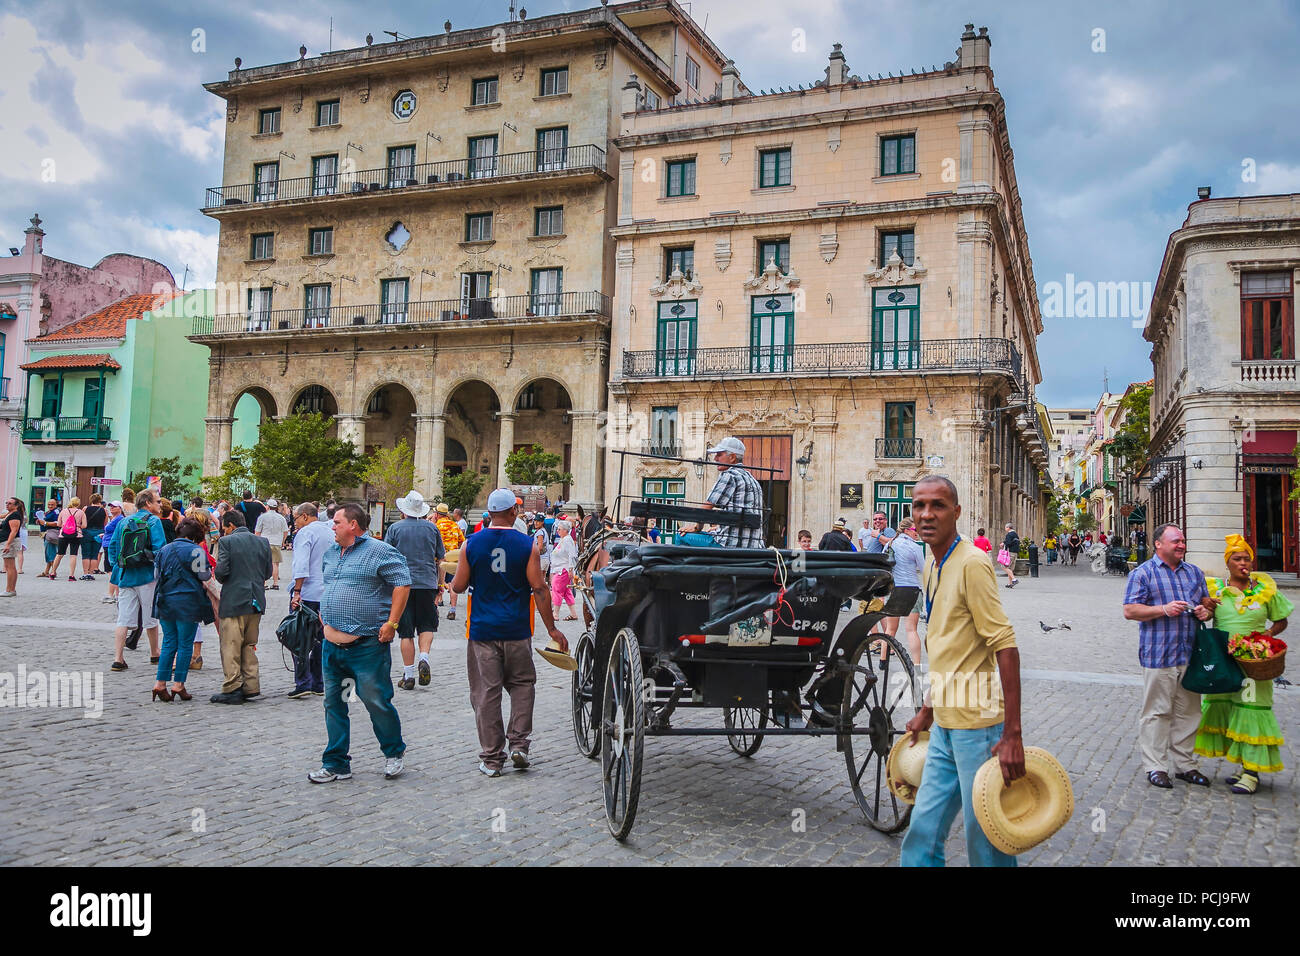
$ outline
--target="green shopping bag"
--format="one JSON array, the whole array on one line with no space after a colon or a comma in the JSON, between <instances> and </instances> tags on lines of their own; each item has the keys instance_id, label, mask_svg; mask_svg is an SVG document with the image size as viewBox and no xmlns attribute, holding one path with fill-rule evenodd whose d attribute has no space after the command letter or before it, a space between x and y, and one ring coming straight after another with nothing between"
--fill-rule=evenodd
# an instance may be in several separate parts
<instances>
[{"instance_id":1,"label":"green shopping bag","mask_svg":"<svg viewBox=\"0 0 1300 956\"><path fill-rule=\"evenodd\" d=\"M1234 693L1241 688L1244 678L1242 671L1228 651L1227 646L1229 636L1227 632L1199 624L1195 638L1190 659L1181 681L1182 686L1193 693L1204 694Z\"/></svg>"}]
</instances>

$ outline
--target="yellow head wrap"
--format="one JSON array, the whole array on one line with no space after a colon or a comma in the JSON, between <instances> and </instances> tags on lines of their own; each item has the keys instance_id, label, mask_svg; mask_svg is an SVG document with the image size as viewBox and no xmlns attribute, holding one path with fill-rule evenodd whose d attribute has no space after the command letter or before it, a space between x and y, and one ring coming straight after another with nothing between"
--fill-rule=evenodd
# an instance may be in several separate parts
<instances>
[{"instance_id":1,"label":"yellow head wrap","mask_svg":"<svg viewBox=\"0 0 1300 956\"><path fill-rule=\"evenodd\" d=\"M1255 553L1244 538L1244 537L1238 534L1225 535L1225 544L1224 559L1226 564L1234 553L1243 552L1249 555L1252 562L1255 560Z\"/></svg>"}]
</instances>

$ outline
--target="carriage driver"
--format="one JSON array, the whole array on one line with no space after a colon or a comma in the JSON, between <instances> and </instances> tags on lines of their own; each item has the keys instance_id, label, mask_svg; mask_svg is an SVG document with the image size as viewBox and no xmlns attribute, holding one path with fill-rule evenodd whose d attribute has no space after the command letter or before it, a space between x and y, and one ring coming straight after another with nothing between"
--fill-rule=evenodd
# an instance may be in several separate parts
<instances>
[{"instance_id":1,"label":"carriage driver","mask_svg":"<svg viewBox=\"0 0 1300 956\"><path fill-rule=\"evenodd\" d=\"M707 449L707 455L716 455L719 476L703 508L762 516L763 494L760 484L743 465L746 445L738 438L730 436L723 439L715 446ZM727 548L762 548L765 544L761 527L756 528L725 526L714 532L714 537L718 544Z\"/></svg>"}]
</instances>

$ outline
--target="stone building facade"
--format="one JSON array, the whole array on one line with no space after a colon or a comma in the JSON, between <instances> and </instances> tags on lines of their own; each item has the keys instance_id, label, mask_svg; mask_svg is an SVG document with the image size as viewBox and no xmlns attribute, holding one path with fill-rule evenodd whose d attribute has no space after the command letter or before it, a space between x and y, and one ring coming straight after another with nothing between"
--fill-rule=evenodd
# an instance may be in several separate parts
<instances>
[{"instance_id":1,"label":"stone building facade","mask_svg":"<svg viewBox=\"0 0 1300 956\"><path fill-rule=\"evenodd\" d=\"M721 79L722 55L673 0L612 6L473 29L368 46L275 65L236 70L207 88L228 104L223 186L208 189L203 210L220 222L217 317L195 326L193 338L212 349L204 473L214 473L229 456L240 415L261 419L312 408L335 418L338 434L365 451L407 438L414 447L418 488L437 495L441 470L471 469L487 478L479 500L505 479L506 455L534 442L561 456L575 483L550 494L593 506L602 498L604 453L600 439L607 399L613 256L604 236L616 217L619 124L626 76L640 76L643 98L653 104L711 96Z\"/></svg>"},{"instance_id":2,"label":"stone building facade","mask_svg":"<svg viewBox=\"0 0 1300 956\"><path fill-rule=\"evenodd\" d=\"M1224 535L1241 532L1256 550L1259 569L1292 576L1298 569L1297 507L1290 497L1300 419L1300 395L1295 348L1296 285L1300 280L1300 194L1203 200L1191 203L1184 225L1169 237L1143 336L1153 345L1154 389L1151 404L1152 459L1149 470L1150 525L1171 521L1183 526L1188 540L1188 559L1210 572L1221 571Z\"/></svg>"},{"instance_id":3,"label":"stone building facade","mask_svg":"<svg viewBox=\"0 0 1300 956\"><path fill-rule=\"evenodd\" d=\"M989 67L990 37L968 25L956 61L937 70L880 80L853 76L837 43L822 79L804 89L758 95L746 90L729 60L722 71L720 96L712 102L646 110L637 75L624 82L619 167L609 433L612 450L659 451L691 459L729 433L744 439L759 477L772 476L773 541L794 544L795 531L807 527L817 539L841 515L855 528L876 508L895 521L909 513L911 484L930 471L949 475L957 485L963 502L962 532L1014 522L1022 535L1042 536L1049 459L1033 391L1041 376L1035 342L1042 329L1002 98ZM715 478L713 468L610 455L605 495L702 501Z\"/></svg>"}]
</instances>

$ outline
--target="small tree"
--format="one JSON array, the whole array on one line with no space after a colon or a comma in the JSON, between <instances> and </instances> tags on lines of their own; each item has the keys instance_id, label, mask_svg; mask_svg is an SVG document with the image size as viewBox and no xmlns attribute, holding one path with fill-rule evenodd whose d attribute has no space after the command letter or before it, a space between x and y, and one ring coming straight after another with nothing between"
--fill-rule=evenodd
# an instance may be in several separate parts
<instances>
[{"instance_id":1,"label":"small tree","mask_svg":"<svg viewBox=\"0 0 1300 956\"><path fill-rule=\"evenodd\" d=\"M393 448L380 448L371 456L362 473L362 479L385 504L394 505L397 498L415 487L414 453L404 437Z\"/></svg>"},{"instance_id":2,"label":"small tree","mask_svg":"<svg viewBox=\"0 0 1300 956\"><path fill-rule=\"evenodd\" d=\"M148 476L157 476L161 478L161 487L168 498L187 500L193 496L202 477L197 475L198 469L192 464L188 464L182 469L180 465L180 457L155 458L149 459L143 472L134 473L126 483L133 488L145 488Z\"/></svg>"},{"instance_id":3,"label":"small tree","mask_svg":"<svg viewBox=\"0 0 1300 956\"><path fill-rule=\"evenodd\" d=\"M216 502L223 500L233 503L238 501L244 489L251 489L253 484L249 469L252 450L241 446L233 448L231 458L222 464L218 475L201 477L200 482L203 496L209 501Z\"/></svg>"},{"instance_id":4,"label":"small tree","mask_svg":"<svg viewBox=\"0 0 1300 956\"><path fill-rule=\"evenodd\" d=\"M1076 518L1075 527L1081 534L1087 532L1094 531L1097 526L1097 521L1094 515L1089 511L1086 510L1078 513Z\"/></svg>"},{"instance_id":5,"label":"small tree","mask_svg":"<svg viewBox=\"0 0 1300 956\"><path fill-rule=\"evenodd\" d=\"M484 476L468 470L455 474L444 468L440 475L442 490L441 501L446 503L450 509L460 508L465 512L472 506L485 480Z\"/></svg>"},{"instance_id":6,"label":"small tree","mask_svg":"<svg viewBox=\"0 0 1300 956\"><path fill-rule=\"evenodd\" d=\"M341 490L354 488L360 483L364 460L357 455L352 443L327 436L331 421L320 414L296 414L262 424L259 439L251 454L250 473L260 492L278 494L291 501L321 500L336 496Z\"/></svg>"},{"instance_id":7,"label":"small tree","mask_svg":"<svg viewBox=\"0 0 1300 956\"><path fill-rule=\"evenodd\" d=\"M1145 385L1135 389L1123 400L1124 422L1116 432L1107 451L1119 464L1119 468L1126 478L1135 479L1145 466L1150 456L1150 401L1153 391L1153 385Z\"/></svg>"},{"instance_id":8,"label":"small tree","mask_svg":"<svg viewBox=\"0 0 1300 956\"><path fill-rule=\"evenodd\" d=\"M549 486L556 484L571 484L574 480L571 473L558 471L557 467L562 459L560 455L546 452L541 445L533 444L530 448L513 451L508 455L505 465L506 476L512 484Z\"/></svg>"}]
</instances>

